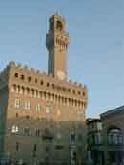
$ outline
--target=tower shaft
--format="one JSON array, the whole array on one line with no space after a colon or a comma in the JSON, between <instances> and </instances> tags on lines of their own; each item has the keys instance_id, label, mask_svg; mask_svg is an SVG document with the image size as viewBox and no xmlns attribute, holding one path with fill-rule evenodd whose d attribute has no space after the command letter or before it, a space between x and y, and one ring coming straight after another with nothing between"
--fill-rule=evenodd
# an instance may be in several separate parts
<instances>
[{"instance_id":1,"label":"tower shaft","mask_svg":"<svg viewBox=\"0 0 124 165\"><path fill-rule=\"evenodd\" d=\"M47 35L46 36L46 45L49 52L48 67L48 74L52 74L53 76L63 80L67 78L67 50L69 42L69 36L65 29L65 22L64 18L56 14L52 16L49 21L49 31Z\"/></svg>"}]
</instances>

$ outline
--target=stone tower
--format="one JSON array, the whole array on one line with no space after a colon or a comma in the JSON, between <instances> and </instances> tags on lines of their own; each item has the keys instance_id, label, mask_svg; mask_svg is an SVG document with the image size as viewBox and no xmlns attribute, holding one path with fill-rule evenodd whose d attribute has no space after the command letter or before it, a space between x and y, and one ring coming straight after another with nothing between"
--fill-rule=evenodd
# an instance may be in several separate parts
<instances>
[{"instance_id":1,"label":"stone tower","mask_svg":"<svg viewBox=\"0 0 124 165\"><path fill-rule=\"evenodd\" d=\"M53 75L53 76L62 80L66 80L67 78L67 50L69 42L69 36L67 32L66 31L65 21L63 17L58 15L59 14L54 14L56 15L52 15L52 16L49 20L49 31L46 37L46 45L49 52L48 69L48 73Z\"/></svg>"},{"instance_id":2,"label":"stone tower","mask_svg":"<svg viewBox=\"0 0 124 165\"><path fill-rule=\"evenodd\" d=\"M49 74L43 73L41 71L25 66L19 65L12 61L0 74L0 164L4 161L8 165L12 162L12 164L41 165L78 165L85 165L86 151L86 121L85 114L86 112L88 99L87 88L84 84L80 84L67 79L67 49L69 41L69 37L66 31L65 22L64 18L55 14L50 19L50 24L49 31L47 35L46 43L49 53Z\"/></svg>"}]
</instances>

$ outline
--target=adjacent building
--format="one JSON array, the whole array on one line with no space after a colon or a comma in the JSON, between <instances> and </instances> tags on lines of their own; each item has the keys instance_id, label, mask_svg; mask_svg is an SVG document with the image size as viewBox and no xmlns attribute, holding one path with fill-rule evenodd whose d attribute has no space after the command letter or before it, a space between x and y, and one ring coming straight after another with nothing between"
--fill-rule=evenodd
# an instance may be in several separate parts
<instances>
[{"instance_id":1,"label":"adjacent building","mask_svg":"<svg viewBox=\"0 0 124 165\"><path fill-rule=\"evenodd\" d=\"M123 165L124 163L124 105L113 110L110 110L106 112L101 114L101 119L103 127L103 131L104 147L104 153L105 165Z\"/></svg>"},{"instance_id":2,"label":"adjacent building","mask_svg":"<svg viewBox=\"0 0 124 165\"><path fill-rule=\"evenodd\" d=\"M104 165L104 158L103 143L102 128L102 124L101 119L95 118L90 118L88 119L87 120L87 149L90 154L90 159L91 157L92 163L94 165Z\"/></svg>"},{"instance_id":3,"label":"adjacent building","mask_svg":"<svg viewBox=\"0 0 124 165\"><path fill-rule=\"evenodd\" d=\"M87 139L87 149L89 154L90 152L90 158L92 162L93 165L123 165L124 163L124 106L122 106L115 109L111 110L105 112L100 115L100 119L87 119L87 130L88 134Z\"/></svg>"},{"instance_id":4,"label":"adjacent building","mask_svg":"<svg viewBox=\"0 0 124 165\"><path fill-rule=\"evenodd\" d=\"M43 164L56 165L60 164L67 165L77 165L85 164L86 156L86 122L85 115L87 107L88 97L86 85L79 84L68 80L67 67L67 53L69 41L69 35L66 30L66 23L64 18L57 14L53 14L49 20L49 31L46 37L46 45L49 53L48 68L48 74L39 71L25 66L19 65L12 61L0 74L0 156L2 165L6 162L13 164L39 165Z\"/></svg>"}]
</instances>

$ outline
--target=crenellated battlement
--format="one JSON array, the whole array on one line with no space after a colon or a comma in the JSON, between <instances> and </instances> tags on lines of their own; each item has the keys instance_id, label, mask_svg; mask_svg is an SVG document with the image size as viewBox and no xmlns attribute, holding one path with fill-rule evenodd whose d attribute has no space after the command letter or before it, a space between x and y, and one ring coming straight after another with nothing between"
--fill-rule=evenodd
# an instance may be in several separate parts
<instances>
[{"instance_id":1,"label":"crenellated battlement","mask_svg":"<svg viewBox=\"0 0 124 165\"><path fill-rule=\"evenodd\" d=\"M52 74L47 74L46 72L42 72L39 70L37 70L33 68L31 68L26 65L18 64L12 61L7 65L7 66L2 72L3 75L6 71L7 72L8 69L13 70L14 73L14 71L17 72L15 71L25 74L27 73L32 75L32 76L41 78L41 77L46 79L50 79L55 82L58 83L58 82L64 84L64 85L66 84L67 86L71 86L72 88L83 89L87 89L86 85L84 85L80 83L75 82L75 81L70 80L64 81L66 80L61 80L57 78L54 78Z\"/></svg>"},{"instance_id":2,"label":"crenellated battlement","mask_svg":"<svg viewBox=\"0 0 124 165\"><path fill-rule=\"evenodd\" d=\"M8 84L9 88L9 91L13 93L14 92L17 94L22 96L22 95L30 97L39 98L44 98L49 100L53 100L56 102L62 103L68 105L74 106L79 108L80 107L86 107L87 105L87 90L86 86L78 83L71 80L61 80L52 76L53 75L48 75L47 73L39 71L24 65L18 64L14 62L10 62L4 70L1 75L3 75L6 73L6 74L10 76L8 78L4 84ZM2 76L1 77L2 80Z\"/></svg>"}]
</instances>

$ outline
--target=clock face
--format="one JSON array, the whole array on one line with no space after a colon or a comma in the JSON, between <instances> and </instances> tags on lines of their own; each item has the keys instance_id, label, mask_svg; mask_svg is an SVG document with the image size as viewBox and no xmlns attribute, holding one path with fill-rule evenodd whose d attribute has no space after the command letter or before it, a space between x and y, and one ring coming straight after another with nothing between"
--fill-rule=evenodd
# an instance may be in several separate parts
<instances>
[{"instance_id":1,"label":"clock face","mask_svg":"<svg viewBox=\"0 0 124 165\"><path fill-rule=\"evenodd\" d=\"M59 70L57 72L57 76L60 80L64 80L65 78L65 73L63 71Z\"/></svg>"}]
</instances>

